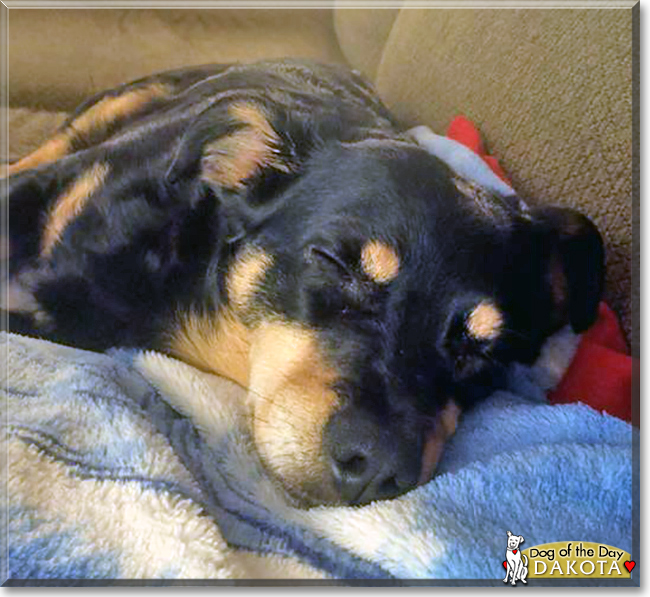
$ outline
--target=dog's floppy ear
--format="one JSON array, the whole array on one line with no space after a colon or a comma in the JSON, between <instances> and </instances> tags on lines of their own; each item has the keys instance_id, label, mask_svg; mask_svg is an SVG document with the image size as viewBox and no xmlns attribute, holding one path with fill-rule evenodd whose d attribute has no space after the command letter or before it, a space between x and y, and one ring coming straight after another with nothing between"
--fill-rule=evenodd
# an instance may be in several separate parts
<instances>
[{"instance_id":1,"label":"dog's floppy ear","mask_svg":"<svg viewBox=\"0 0 650 597\"><path fill-rule=\"evenodd\" d=\"M280 117L272 108L252 101L242 100L223 105L219 103L201 113L188 128L180 141L167 172L167 180L172 183L186 177L197 177L220 198L229 216L236 214L241 218L252 214L251 204L262 205L280 185L279 181L293 175L297 169L297 162L293 144L284 128L274 126L271 121Z\"/></svg>"},{"instance_id":2,"label":"dog's floppy ear","mask_svg":"<svg viewBox=\"0 0 650 597\"><path fill-rule=\"evenodd\" d=\"M285 141L271 123L270 109L250 101L243 100L226 105L218 104L205 110L191 123L180 141L167 172L168 181L173 182L185 176L200 172L202 179L212 185L232 190L242 190L247 183L266 170L288 173L292 168L290 156L286 154Z\"/></svg>"},{"instance_id":3,"label":"dog's floppy ear","mask_svg":"<svg viewBox=\"0 0 650 597\"><path fill-rule=\"evenodd\" d=\"M556 323L561 324L569 323L577 334L584 331L595 322L604 287L605 259L603 240L597 228L586 216L570 208L548 207L534 210L534 217L545 228L550 235L551 248L548 272Z\"/></svg>"},{"instance_id":4,"label":"dog's floppy ear","mask_svg":"<svg viewBox=\"0 0 650 597\"><path fill-rule=\"evenodd\" d=\"M233 190L242 190L246 184L266 171L288 173L292 170L287 156L283 156L283 141L280 135L273 127L263 108L252 103L241 103L232 104L228 109L228 115L233 127L228 134L208 141L203 145L201 161L201 176L204 181L212 185Z\"/></svg>"}]
</instances>

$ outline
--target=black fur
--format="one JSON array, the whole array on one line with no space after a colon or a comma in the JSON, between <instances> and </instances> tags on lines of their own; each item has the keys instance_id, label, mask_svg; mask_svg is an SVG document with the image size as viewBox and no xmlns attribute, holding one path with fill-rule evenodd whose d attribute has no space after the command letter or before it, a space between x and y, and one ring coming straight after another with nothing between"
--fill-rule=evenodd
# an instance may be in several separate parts
<instances>
[{"instance_id":1,"label":"black fur","mask_svg":"<svg viewBox=\"0 0 650 597\"><path fill-rule=\"evenodd\" d=\"M99 351L114 346L165 347L161 343L176 313L198 308L216 310L226 303L225 278L240 247L252 242L274 258L255 299L261 306L251 314L271 313L315 331L337 373L336 389L343 402L336 426L324 420L326 448L350 441L339 425L341 417L373 420L368 441L388 460L387 450L397 453L395 468L405 472L389 476L382 489L341 491L341 501L358 502L398 494L416 483L424 431L450 397L465 409L495 388L509 361L532 362L545 338L567 322L580 332L593 322L602 288L603 260L601 237L587 220L563 209L526 210L492 195L488 215L457 189L450 169L412 142L359 76L345 70L296 62L270 62L240 67L209 66L158 75L110 92L116 94L156 81L168 84L175 92L98 134L75 137L71 156L12 176L8 185L11 243L11 276L32 293L42 312L39 321L23 310L9 314L16 330ZM220 186L202 176L202 158L206 144L239 129L227 110L236 102L251 102L263 112L279 138L275 164L254 173L239 186ZM79 173L100 160L110 164L111 173L77 218L70 223L48 257L38 256L41 228L52 202ZM387 284L377 284L362 271L359 258L363 244L373 238L393 246L399 256L399 275ZM498 305L504 319L498 338L481 340L469 336L465 327L469 312L485 298ZM86 103L78 114L106 96L101 95ZM563 281L560 300L552 279Z\"/></svg>"}]
</instances>

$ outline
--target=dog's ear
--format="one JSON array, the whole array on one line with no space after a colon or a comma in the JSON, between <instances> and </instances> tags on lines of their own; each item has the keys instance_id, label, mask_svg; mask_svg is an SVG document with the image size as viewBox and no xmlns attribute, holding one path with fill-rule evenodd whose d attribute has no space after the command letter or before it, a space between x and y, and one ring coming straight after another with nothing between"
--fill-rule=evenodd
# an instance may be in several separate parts
<instances>
[{"instance_id":1,"label":"dog's ear","mask_svg":"<svg viewBox=\"0 0 650 597\"><path fill-rule=\"evenodd\" d=\"M167 172L167 180L172 183L186 177L198 177L221 201L229 218L244 220L265 205L281 185L296 174L298 167L295 145L289 137L288 127L278 126L277 121L283 117L269 106L243 100L224 105L220 103L206 110L190 125L180 141Z\"/></svg>"},{"instance_id":2,"label":"dog's ear","mask_svg":"<svg viewBox=\"0 0 650 597\"><path fill-rule=\"evenodd\" d=\"M225 106L220 103L204 111L190 124L180 140L167 171L166 179L172 183L184 177L199 174L202 180L215 187L240 192L249 183L266 171L289 173L292 169L290 148L285 147L286 141L272 124L270 113L272 109L249 101L239 101Z\"/></svg>"},{"instance_id":3,"label":"dog's ear","mask_svg":"<svg viewBox=\"0 0 650 597\"><path fill-rule=\"evenodd\" d=\"M584 215L572 209L566 208L549 207L533 210L533 216L538 223L545 228L550 239L550 250L549 263L547 272L554 309L554 323L559 326L569 323L576 333L583 332L593 324L597 318L598 306L604 290L605 256L603 240L596 226Z\"/></svg>"},{"instance_id":4,"label":"dog's ear","mask_svg":"<svg viewBox=\"0 0 650 597\"><path fill-rule=\"evenodd\" d=\"M523 536L519 536L519 543L521 543L525 542L524 538Z\"/></svg>"},{"instance_id":5,"label":"dog's ear","mask_svg":"<svg viewBox=\"0 0 650 597\"><path fill-rule=\"evenodd\" d=\"M508 538L509 537L513 536L512 535L511 531L507 531Z\"/></svg>"}]
</instances>

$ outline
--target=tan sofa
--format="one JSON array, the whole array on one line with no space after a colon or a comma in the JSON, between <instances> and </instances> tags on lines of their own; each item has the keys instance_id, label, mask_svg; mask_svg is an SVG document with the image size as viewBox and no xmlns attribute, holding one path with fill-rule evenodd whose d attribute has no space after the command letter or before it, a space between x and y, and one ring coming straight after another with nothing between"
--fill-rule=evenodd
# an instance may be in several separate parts
<instances>
[{"instance_id":1,"label":"tan sofa","mask_svg":"<svg viewBox=\"0 0 650 597\"><path fill-rule=\"evenodd\" d=\"M605 235L608 251L607 299L620 315L633 348L638 355L638 324L633 324L633 304L638 305L638 285L632 281L638 271L638 248L633 239L633 202L638 196L638 176L635 169L638 145L633 116L634 87L633 22L640 14L631 1L628 8L610 9L400 9L272 10L173 10L9 9L9 156L11 160L33 148L79 102L94 91L158 70L198 63L240 61L283 56L298 56L353 65L373 80L386 103L407 124L425 124L442 133L455 114L464 113L478 124L492 153L497 156L522 196L532 203L547 202L577 207L592 217Z\"/></svg>"}]
</instances>

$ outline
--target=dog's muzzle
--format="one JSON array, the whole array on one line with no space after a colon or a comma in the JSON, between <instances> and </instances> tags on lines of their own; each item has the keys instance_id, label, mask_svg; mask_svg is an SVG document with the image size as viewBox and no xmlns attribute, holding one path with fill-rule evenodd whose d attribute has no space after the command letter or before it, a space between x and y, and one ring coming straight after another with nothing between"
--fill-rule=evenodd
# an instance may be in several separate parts
<instances>
[{"instance_id":1,"label":"dog's muzzle","mask_svg":"<svg viewBox=\"0 0 650 597\"><path fill-rule=\"evenodd\" d=\"M432 477L446 441L454 432L459 410L451 401L435 419L421 427L412 434L404 433L388 420L383 420L378 416L373 416L358 407L349 406L336 413L326 425L323 442L325 455L328 460L331 473L342 503L353 505L363 504L376 500L393 498L429 481Z\"/></svg>"}]
</instances>

